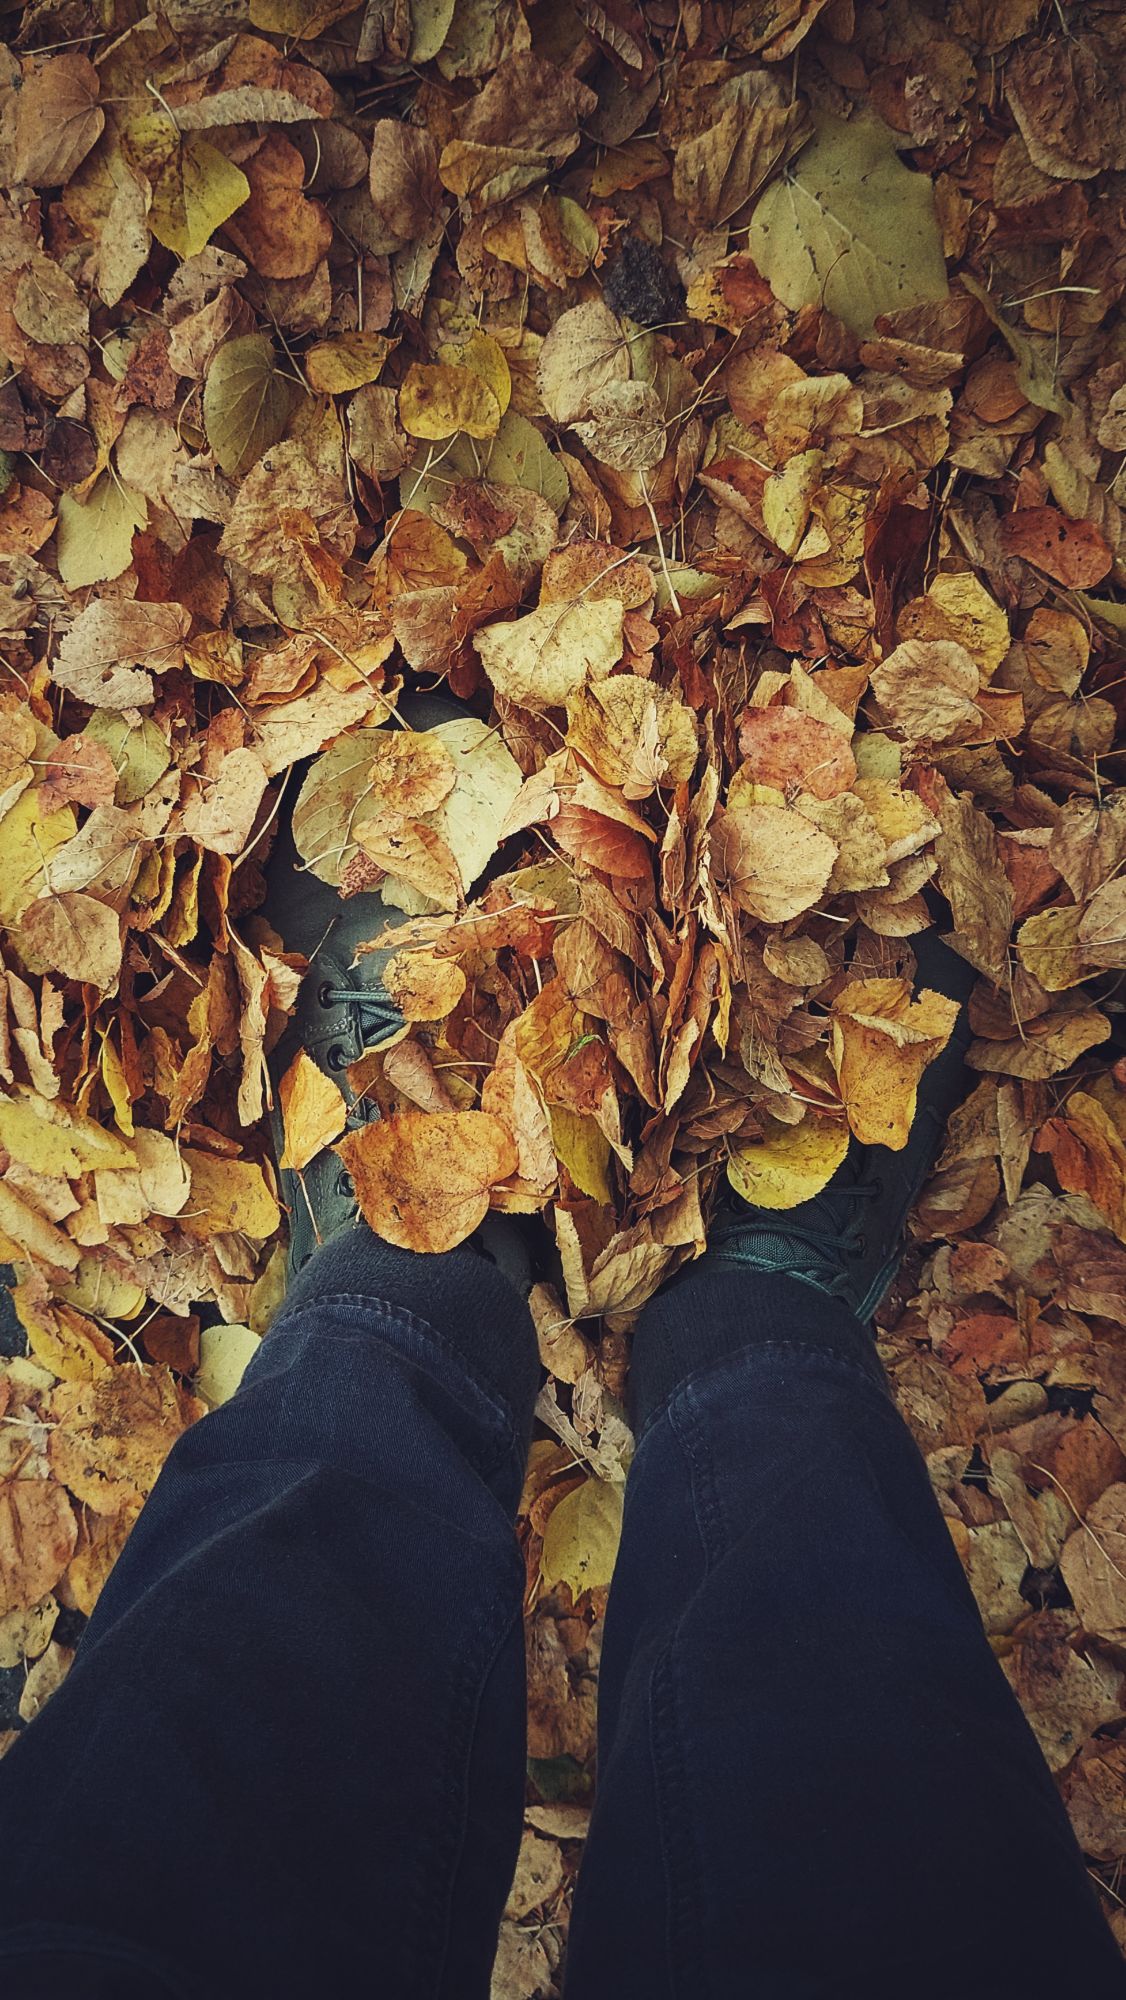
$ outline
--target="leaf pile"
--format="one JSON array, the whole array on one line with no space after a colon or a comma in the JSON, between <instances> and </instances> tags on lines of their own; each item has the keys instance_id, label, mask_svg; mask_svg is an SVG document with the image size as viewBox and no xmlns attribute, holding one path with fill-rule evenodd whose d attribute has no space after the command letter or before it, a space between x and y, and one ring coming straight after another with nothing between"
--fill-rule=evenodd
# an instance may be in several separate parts
<instances>
[{"instance_id":1,"label":"leaf pile","mask_svg":"<svg viewBox=\"0 0 1126 2000\"><path fill-rule=\"evenodd\" d=\"M1124 210L1126 25L1114 0L1044 11L1031 0L789 0L592 5L168 0L152 14L35 0L1 58L0 357L1 1238L30 1352L6 1371L0 1645L60 1676L50 1605L88 1607L171 1438L232 1384L279 1296L283 1217L265 1135L267 1064L307 967L261 913L270 844L287 816L306 866L344 901L376 889L397 917L370 926L403 1025L346 1078L383 1116L344 1138L345 1100L300 1058L280 1090L289 1167L339 1140L368 1219L391 1240L434 1251L465 1239L489 1210L547 1217L563 1276L533 1299L549 1381L526 1496L536 1804L497 1991L549 1992L587 1778L599 1625L630 1441L621 1414L627 1323L665 1277L703 1248L720 1181L780 1209L816 1193L857 1139L903 1145L921 1075L950 1035L952 1006L917 982L912 944L945 898L944 929L974 968L972 1090L921 1206L886 1354L1007 1670L1061 1773L1087 1853L1109 1872L1123 1859L1122 1503L1126 1493L1126 1089L1119 980L1126 961L1126 794L1117 786L1126 677ZM433 729L412 726L412 696L441 688L462 703Z\"/></svg>"}]
</instances>

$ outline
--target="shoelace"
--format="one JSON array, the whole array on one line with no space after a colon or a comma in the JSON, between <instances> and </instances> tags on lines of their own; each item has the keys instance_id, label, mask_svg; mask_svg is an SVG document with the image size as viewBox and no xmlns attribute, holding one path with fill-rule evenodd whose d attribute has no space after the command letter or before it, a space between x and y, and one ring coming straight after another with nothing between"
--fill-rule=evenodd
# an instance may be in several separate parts
<instances>
[{"instance_id":1,"label":"shoelace","mask_svg":"<svg viewBox=\"0 0 1126 2000\"><path fill-rule=\"evenodd\" d=\"M865 1256L868 1246L864 1215L856 1213L854 1205L859 1197L870 1203L882 1197L884 1187L879 1177L867 1181L860 1174L861 1161L856 1161L851 1179L817 1196L806 1205L807 1217L801 1221L782 1212L765 1211L740 1203L716 1240L721 1253L725 1243L733 1243L743 1236L769 1237L801 1246L814 1257L836 1264L842 1252L852 1262Z\"/></svg>"},{"instance_id":2,"label":"shoelace","mask_svg":"<svg viewBox=\"0 0 1126 2000\"><path fill-rule=\"evenodd\" d=\"M318 997L325 1008L347 1007L354 1021L361 1043L365 1046L377 1043L402 1025L402 1014L382 988L339 987L326 983L320 987ZM333 1043L327 1052L327 1059L331 1068L343 1069L352 1058L340 1043Z\"/></svg>"}]
</instances>

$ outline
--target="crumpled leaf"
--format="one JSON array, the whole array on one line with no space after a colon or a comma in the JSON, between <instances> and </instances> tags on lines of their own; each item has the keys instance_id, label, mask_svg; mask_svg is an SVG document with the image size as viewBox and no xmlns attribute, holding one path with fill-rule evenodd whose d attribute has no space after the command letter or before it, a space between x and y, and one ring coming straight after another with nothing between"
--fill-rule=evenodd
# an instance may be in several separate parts
<instances>
[{"instance_id":1,"label":"crumpled leaf","mask_svg":"<svg viewBox=\"0 0 1126 2000\"><path fill-rule=\"evenodd\" d=\"M352 1177L360 1211L378 1236L403 1248L432 1252L452 1249L472 1234L489 1210L491 1190L518 1167L517 1149L512 1135L498 1119L478 1110L429 1114L407 1110L349 1133L337 1149Z\"/></svg>"}]
</instances>

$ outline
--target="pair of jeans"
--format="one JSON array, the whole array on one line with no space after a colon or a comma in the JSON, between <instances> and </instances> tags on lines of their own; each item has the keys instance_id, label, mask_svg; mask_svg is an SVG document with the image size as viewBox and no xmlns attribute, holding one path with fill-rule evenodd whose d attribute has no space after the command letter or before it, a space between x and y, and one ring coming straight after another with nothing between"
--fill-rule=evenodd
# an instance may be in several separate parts
<instances>
[{"instance_id":1,"label":"pair of jeans","mask_svg":"<svg viewBox=\"0 0 1126 2000\"><path fill-rule=\"evenodd\" d=\"M431 1259L385 1247L361 1227L323 1247L303 1271L235 1396L178 1441L93 1614L69 1677L0 1766L0 1992L9 2000L291 2000L482 2000L520 1836L525 1758L521 1564L512 1532L540 1372L527 1308L499 1271L469 1248ZM890 1400L868 1335L844 1308L799 1283L705 1261L648 1307L636 1336L633 1382L638 1439L602 1650L597 1801L575 1901L565 1991L576 2000L709 2000L851 1994L907 1999L1123 1993L1126 1981L1045 1764L992 1656L917 1450Z\"/></svg>"}]
</instances>

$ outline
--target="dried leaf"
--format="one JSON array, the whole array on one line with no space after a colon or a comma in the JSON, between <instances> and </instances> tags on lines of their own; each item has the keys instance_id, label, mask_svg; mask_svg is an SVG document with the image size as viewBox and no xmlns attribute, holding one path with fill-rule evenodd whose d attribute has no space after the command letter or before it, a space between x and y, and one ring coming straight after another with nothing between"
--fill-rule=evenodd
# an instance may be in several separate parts
<instances>
[{"instance_id":1,"label":"dried leaf","mask_svg":"<svg viewBox=\"0 0 1126 2000\"><path fill-rule=\"evenodd\" d=\"M758 267L786 306L823 305L860 335L871 332L879 315L947 296L947 280L929 178L909 172L900 162L892 133L875 117L844 122L824 113L817 119L817 133L786 178L774 184L761 198L753 214L747 245Z\"/></svg>"},{"instance_id":2,"label":"dried leaf","mask_svg":"<svg viewBox=\"0 0 1126 2000\"><path fill-rule=\"evenodd\" d=\"M959 1003L929 989L912 999L909 985L902 979L877 978L848 981L833 1000L830 1054L852 1132L865 1145L884 1145L898 1151L906 1145L915 1111L917 1085L925 1068L944 1049L959 1015Z\"/></svg>"},{"instance_id":3,"label":"dried leaf","mask_svg":"<svg viewBox=\"0 0 1126 2000\"><path fill-rule=\"evenodd\" d=\"M727 1163L727 1177L741 1198L757 1206L770 1209L788 1209L813 1197L826 1186L846 1156L851 1136L845 1123L808 1116L795 1126L772 1122L760 1140L741 1141L731 1147Z\"/></svg>"},{"instance_id":4,"label":"dried leaf","mask_svg":"<svg viewBox=\"0 0 1126 2000\"><path fill-rule=\"evenodd\" d=\"M512 1136L496 1117L475 1111L428 1114L408 1110L349 1133L337 1148L352 1177L360 1210L377 1235L404 1248L433 1252L451 1249L471 1235L488 1211L492 1189L517 1169L517 1150Z\"/></svg>"},{"instance_id":5,"label":"dried leaf","mask_svg":"<svg viewBox=\"0 0 1126 2000\"><path fill-rule=\"evenodd\" d=\"M284 1125L284 1149L278 1164L301 1172L323 1148L333 1144L345 1128L347 1108L339 1088L302 1047L294 1057L278 1084L278 1099Z\"/></svg>"}]
</instances>

